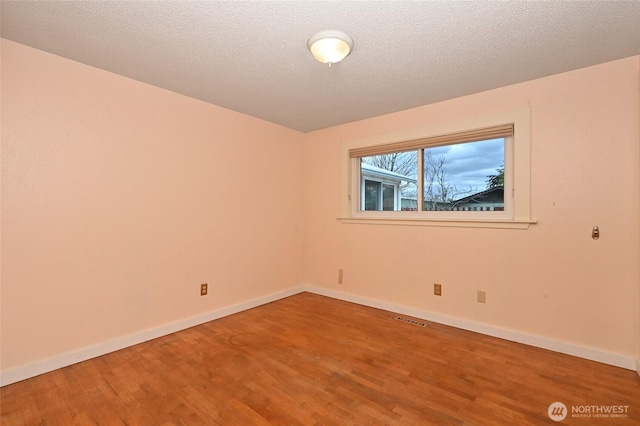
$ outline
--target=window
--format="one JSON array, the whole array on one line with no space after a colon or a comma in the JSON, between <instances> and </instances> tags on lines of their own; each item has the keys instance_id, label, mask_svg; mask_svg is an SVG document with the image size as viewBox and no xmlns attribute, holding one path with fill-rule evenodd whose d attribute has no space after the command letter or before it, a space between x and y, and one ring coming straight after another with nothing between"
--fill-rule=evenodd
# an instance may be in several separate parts
<instances>
[{"instance_id":1,"label":"window","mask_svg":"<svg viewBox=\"0 0 640 426\"><path fill-rule=\"evenodd\" d=\"M464 122L413 130L396 134L342 143L342 220L348 222L374 222L381 223L526 228L532 221L530 217L530 171L529 110L525 109Z\"/></svg>"},{"instance_id":2,"label":"window","mask_svg":"<svg viewBox=\"0 0 640 426\"><path fill-rule=\"evenodd\" d=\"M359 157L361 178L364 182L360 195L365 203L363 210L404 211L505 211L504 186L504 157L506 137L488 140L422 148L416 151L383 153L371 156ZM384 181L376 182L368 179L374 167L378 176L386 177L387 183L382 186L383 205L379 202L375 204L374 197L380 197L379 185ZM419 174L423 179L416 179Z\"/></svg>"},{"instance_id":3,"label":"window","mask_svg":"<svg viewBox=\"0 0 640 426\"><path fill-rule=\"evenodd\" d=\"M389 211L398 210L399 204L397 203L398 197L398 188L396 185L363 179L364 183L361 194L363 203L363 210L368 211Z\"/></svg>"}]
</instances>

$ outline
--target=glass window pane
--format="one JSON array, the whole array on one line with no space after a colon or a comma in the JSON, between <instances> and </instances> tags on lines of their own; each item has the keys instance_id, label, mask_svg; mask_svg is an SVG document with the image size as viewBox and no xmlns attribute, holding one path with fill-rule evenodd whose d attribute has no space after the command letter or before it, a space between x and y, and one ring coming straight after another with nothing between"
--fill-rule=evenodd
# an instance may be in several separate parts
<instances>
[{"instance_id":1,"label":"glass window pane","mask_svg":"<svg viewBox=\"0 0 640 426\"><path fill-rule=\"evenodd\" d=\"M504 210L504 138L436 147L424 149L424 186L423 191L425 211L492 211Z\"/></svg>"},{"instance_id":2,"label":"glass window pane","mask_svg":"<svg viewBox=\"0 0 640 426\"><path fill-rule=\"evenodd\" d=\"M395 189L393 185L383 184L383 210L387 211L391 211L396 210L395 205Z\"/></svg>"},{"instance_id":3,"label":"glass window pane","mask_svg":"<svg viewBox=\"0 0 640 426\"><path fill-rule=\"evenodd\" d=\"M380 187L381 183L372 181L365 180L364 191L364 200L365 210L379 210L379 201Z\"/></svg>"}]
</instances>

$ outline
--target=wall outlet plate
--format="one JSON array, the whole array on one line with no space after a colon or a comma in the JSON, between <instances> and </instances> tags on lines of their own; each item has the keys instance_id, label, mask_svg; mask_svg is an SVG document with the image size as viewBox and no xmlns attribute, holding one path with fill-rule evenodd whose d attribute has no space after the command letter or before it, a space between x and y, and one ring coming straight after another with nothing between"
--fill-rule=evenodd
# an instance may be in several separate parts
<instances>
[{"instance_id":1,"label":"wall outlet plate","mask_svg":"<svg viewBox=\"0 0 640 426\"><path fill-rule=\"evenodd\" d=\"M206 283L202 283L200 287L200 295L203 296L207 295L208 291L208 284Z\"/></svg>"},{"instance_id":2,"label":"wall outlet plate","mask_svg":"<svg viewBox=\"0 0 640 426\"><path fill-rule=\"evenodd\" d=\"M434 295L439 296L443 295L442 294L442 285L437 283L434 283Z\"/></svg>"},{"instance_id":3,"label":"wall outlet plate","mask_svg":"<svg viewBox=\"0 0 640 426\"><path fill-rule=\"evenodd\" d=\"M487 292L478 290L477 293L477 302L480 303L486 303L486 293Z\"/></svg>"}]
</instances>

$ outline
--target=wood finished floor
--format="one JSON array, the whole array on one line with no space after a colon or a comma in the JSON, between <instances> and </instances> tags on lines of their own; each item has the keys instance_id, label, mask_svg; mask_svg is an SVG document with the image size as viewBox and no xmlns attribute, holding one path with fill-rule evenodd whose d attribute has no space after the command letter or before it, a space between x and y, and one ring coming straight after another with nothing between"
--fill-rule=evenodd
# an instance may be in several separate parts
<instances>
[{"instance_id":1,"label":"wood finished floor","mask_svg":"<svg viewBox=\"0 0 640 426\"><path fill-rule=\"evenodd\" d=\"M640 424L640 379L635 372L432 323L425 328L395 320L392 313L303 292L285 299L1 388L1 425L256 425L267 424L300 425L340 424L493 425L561 424L566 425L617 425ZM628 418L610 419L567 418L561 423L552 422L546 413L550 402L561 401L568 407L583 405L628 405Z\"/></svg>"}]
</instances>

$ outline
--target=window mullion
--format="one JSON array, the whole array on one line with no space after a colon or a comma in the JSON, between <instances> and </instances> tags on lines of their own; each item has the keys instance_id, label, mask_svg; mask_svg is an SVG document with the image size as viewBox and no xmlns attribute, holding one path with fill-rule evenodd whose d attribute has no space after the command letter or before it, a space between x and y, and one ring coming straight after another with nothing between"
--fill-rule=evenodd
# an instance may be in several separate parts
<instances>
[{"instance_id":1,"label":"window mullion","mask_svg":"<svg viewBox=\"0 0 640 426\"><path fill-rule=\"evenodd\" d=\"M423 189L424 181L424 169L423 165L424 157L424 149L419 149L417 152L418 159L417 157L417 181L418 179L417 186L417 211L419 212L423 211L424 205L423 196L424 198L424 187Z\"/></svg>"}]
</instances>

